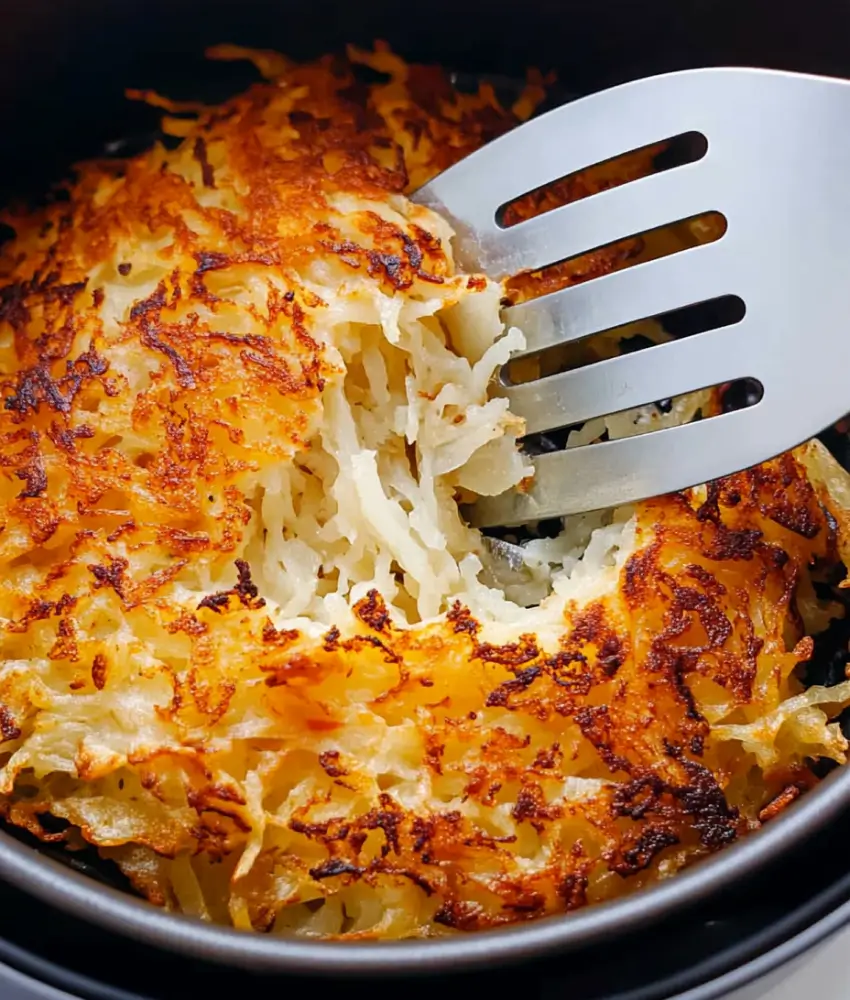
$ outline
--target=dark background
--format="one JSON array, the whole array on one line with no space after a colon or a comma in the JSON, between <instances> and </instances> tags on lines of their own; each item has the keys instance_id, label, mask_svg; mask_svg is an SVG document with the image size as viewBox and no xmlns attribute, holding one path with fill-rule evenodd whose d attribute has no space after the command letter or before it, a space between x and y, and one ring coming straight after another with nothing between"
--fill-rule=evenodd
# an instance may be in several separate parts
<instances>
[{"instance_id":1,"label":"dark background","mask_svg":"<svg viewBox=\"0 0 850 1000\"><path fill-rule=\"evenodd\" d=\"M840 75L850 60L850 5L839 0L811 0L806 5L783 0L521 0L354 0L293 2L289 0L0 0L0 176L11 191L10 179L37 181L58 158L77 158L92 152L93 143L125 135L143 111L122 100L124 87L156 86L175 97L191 95L194 85L220 83L225 95L245 82L245 67L205 66L201 54L206 45L224 42L275 48L296 56L310 56L353 42L365 44L384 37L409 58L437 61L456 69L521 76L528 65L557 70L566 89L583 92L643 74L688 66L724 63L756 64Z\"/></svg>"}]
</instances>

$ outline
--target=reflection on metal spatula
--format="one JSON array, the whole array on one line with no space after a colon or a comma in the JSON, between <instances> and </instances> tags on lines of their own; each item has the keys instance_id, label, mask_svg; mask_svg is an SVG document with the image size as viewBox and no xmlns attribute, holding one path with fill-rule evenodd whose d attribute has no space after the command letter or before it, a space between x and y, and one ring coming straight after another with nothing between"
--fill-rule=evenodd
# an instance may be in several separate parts
<instances>
[{"instance_id":1,"label":"reflection on metal spatula","mask_svg":"<svg viewBox=\"0 0 850 1000\"><path fill-rule=\"evenodd\" d=\"M633 321L732 294L745 302L745 316L733 325L519 385L501 383L494 390L509 399L512 411L526 419L528 432L543 432L744 377L759 381L764 389L760 402L749 408L637 436L544 454L534 459L536 472L532 489L479 500L471 510L478 526L508 525L607 507L681 489L757 464L812 437L850 410L850 82L781 72L733 68L685 71L634 82L572 102L523 125L466 158L420 189L414 199L445 214L457 229L455 251L460 263L497 279L542 267L651 229L708 212L722 212L728 227L720 240L610 274L510 308L504 320L526 332L528 355ZM499 222L504 206L567 175L653 143L696 132L707 142L700 159L602 192L507 228Z\"/></svg>"}]
</instances>

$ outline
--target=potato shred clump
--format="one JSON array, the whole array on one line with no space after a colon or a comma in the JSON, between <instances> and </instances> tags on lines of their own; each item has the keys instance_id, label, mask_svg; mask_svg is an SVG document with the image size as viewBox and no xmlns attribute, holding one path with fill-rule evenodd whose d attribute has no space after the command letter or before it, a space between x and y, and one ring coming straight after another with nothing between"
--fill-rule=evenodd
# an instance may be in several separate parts
<instances>
[{"instance_id":1,"label":"potato shred clump","mask_svg":"<svg viewBox=\"0 0 850 1000\"><path fill-rule=\"evenodd\" d=\"M507 578L480 535L462 521L456 498L513 488L532 472L516 443L524 428L487 389L492 375L525 341L499 319L504 289L480 275L457 273L448 224L405 194L531 112L543 93L536 76L511 111L487 87L461 95L440 71L408 65L381 46L301 66L276 55L219 47L214 58L253 58L267 81L216 108L174 105L152 93L133 94L166 109L165 131L182 139L128 160L90 162L47 208L6 213L16 236L0 250L0 567L0 807L8 821L73 850L95 845L155 904L246 929L350 939L448 934L570 910L669 874L764 823L816 781L812 760L845 761L847 744L834 718L850 701L850 682L806 688L800 679L818 633L843 612L835 598L846 541L848 479L817 444L702 489L567 523L557 537L532 540ZM621 264L620 257L594 256L593 275ZM370 85L358 81L358 63L386 75ZM572 267L565 280L593 276Z\"/></svg>"}]
</instances>

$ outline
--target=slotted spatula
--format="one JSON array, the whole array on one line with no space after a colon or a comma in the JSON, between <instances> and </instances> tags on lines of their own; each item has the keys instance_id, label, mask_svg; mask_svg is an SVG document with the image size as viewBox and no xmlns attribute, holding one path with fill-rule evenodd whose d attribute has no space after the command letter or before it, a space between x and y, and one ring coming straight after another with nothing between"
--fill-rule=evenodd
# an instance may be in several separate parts
<instances>
[{"instance_id":1,"label":"slotted spatula","mask_svg":"<svg viewBox=\"0 0 850 1000\"><path fill-rule=\"evenodd\" d=\"M526 333L526 355L634 321L723 296L738 295L746 305L745 317L736 324L520 385L496 384L494 391L509 398L512 411L526 419L528 432L543 432L742 378L755 379L763 385L763 399L750 408L637 436L544 454L534 459L536 472L532 489L479 500L469 511L477 526L510 525L622 504L682 489L755 465L816 435L850 409L850 82L767 70L720 68L679 72L634 82L569 103L521 126L459 162L418 191L414 199L445 214L456 227L455 254L461 264L497 279L546 266L663 225L714 211L725 215L728 229L720 240L628 268L505 310L505 321ZM499 225L500 209L525 194L582 169L663 140L694 132L704 135L708 152L699 160L591 196L508 228Z\"/></svg>"}]
</instances>

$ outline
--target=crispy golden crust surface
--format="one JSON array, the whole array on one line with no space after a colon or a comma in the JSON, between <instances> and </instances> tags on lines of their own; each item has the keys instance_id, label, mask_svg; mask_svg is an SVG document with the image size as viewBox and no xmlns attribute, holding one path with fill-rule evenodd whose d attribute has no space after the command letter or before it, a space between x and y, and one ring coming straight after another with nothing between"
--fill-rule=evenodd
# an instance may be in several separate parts
<instances>
[{"instance_id":1,"label":"crispy golden crust surface","mask_svg":"<svg viewBox=\"0 0 850 1000\"><path fill-rule=\"evenodd\" d=\"M370 459L351 471L351 493L341 492L347 441L354 441L413 507L429 449L376 422L383 378L388 412L415 405L404 393L416 365L398 352L449 351L466 328L452 311L491 294L485 278L456 274L442 222L403 194L518 120L488 91L458 96L439 72L406 65L381 47L352 56L390 74L389 83L363 87L344 60L299 67L269 53L253 54L269 81L219 107L166 123L186 137L176 151L157 149L130 161L85 164L65 197L40 212L9 213L17 236L0 255L0 555L2 803L8 818L46 839L95 843L158 904L243 927L323 936L394 937L476 929L566 910L623 893L718 848L774 816L814 781L810 757L844 758L846 744L832 718L850 699L846 686L804 692L795 670L836 608L815 597L812 580L839 565L846 515L800 456L787 456L694 493L651 501L597 529L578 568L556 575L552 594L535 610L499 604L462 568L478 540L458 521L448 458L429 481L444 508L431 543L392 541L386 561L357 548L369 516L336 530L347 507L370 506L359 493ZM438 419L455 428L486 408L486 376L472 397L442 404ZM423 407L475 368L441 370L414 392ZM434 566L445 587L429 614L422 582ZM541 94L534 79L515 111L524 117ZM310 496L333 507L304 527ZM440 547L459 553L441 578ZM619 250L589 269L618 267ZM490 439L511 425L497 413ZM60 833L44 814L70 822Z\"/></svg>"}]
</instances>

